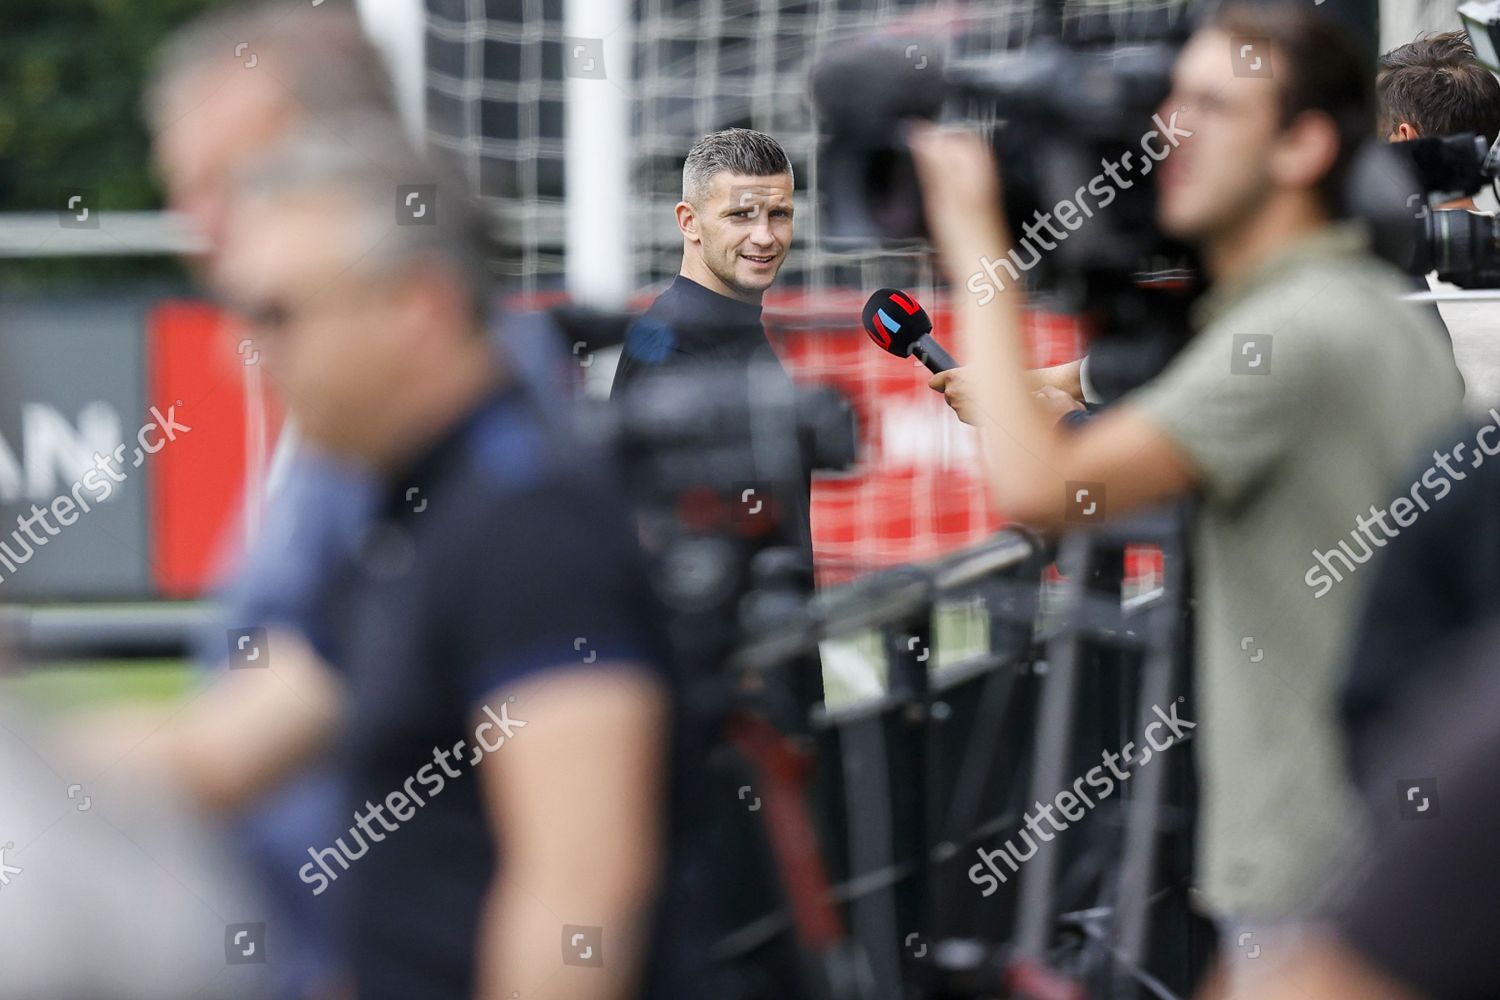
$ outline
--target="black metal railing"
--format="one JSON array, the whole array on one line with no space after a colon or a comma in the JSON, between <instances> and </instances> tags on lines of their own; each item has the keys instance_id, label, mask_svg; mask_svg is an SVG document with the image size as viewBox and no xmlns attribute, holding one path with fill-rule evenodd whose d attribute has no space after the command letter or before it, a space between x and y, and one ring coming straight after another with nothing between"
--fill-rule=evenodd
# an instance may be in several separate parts
<instances>
[{"instance_id":1,"label":"black metal railing","mask_svg":"<svg viewBox=\"0 0 1500 1000\"><path fill-rule=\"evenodd\" d=\"M821 593L796 615L747 639L732 659L734 670L759 677L827 642L876 631L882 638L887 680L882 694L812 712L811 778L801 787L827 869L823 897L837 914L845 939L821 958L848 966L828 979L823 995L868 998L931 996L1179 997L1189 995L1210 941L1187 907L1193 789L1189 747L1134 770L1115 795L994 879L974 879L981 847L992 851L1022 830L1029 810L1069 788L1101 753L1142 730L1156 707L1187 696L1184 555L1177 514L1165 514L1126 525L1066 535L1057 551L1061 581L1045 581L1053 552L1032 534L1010 529L971 549L929 563L901 566ZM934 623L955 602L982 609L988 647L935 670ZM1154 544L1163 550L1164 586L1150 599L1124 600L1125 547ZM759 928L763 935L778 929L773 917ZM808 886L787 885L789 896Z\"/></svg>"}]
</instances>

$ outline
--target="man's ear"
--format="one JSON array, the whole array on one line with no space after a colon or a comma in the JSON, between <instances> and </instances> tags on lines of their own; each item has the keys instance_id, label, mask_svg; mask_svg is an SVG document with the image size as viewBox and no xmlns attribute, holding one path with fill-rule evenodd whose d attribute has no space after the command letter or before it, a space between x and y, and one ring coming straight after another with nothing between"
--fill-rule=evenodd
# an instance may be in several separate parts
<instances>
[{"instance_id":1,"label":"man's ear","mask_svg":"<svg viewBox=\"0 0 1500 1000\"><path fill-rule=\"evenodd\" d=\"M698 224L698 216L695 208L688 201L679 201L675 207L676 220L680 230L686 239L696 243L701 241Z\"/></svg>"},{"instance_id":2,"label":"man's ear","mask_svg":"<svg viewBox=\"0 0 1500 1000\"><path fill-rule=\"evenodd\" d=\"M1397 127L1392 134L1392 141L1409 141L1419 137L1419 133L1415 126L1410 123L1402 121Z\"/></svg>"},{"instance_id":3,"label":"man's ear","mask_svg":"<svg viewBox=\"0 0 1500 1000\"><path fill-rule=\"evenodd\" d=\"M1305 110L1296 116L1277 141L1271 157L1272 179L1285 186L1296 188L1310 188L1316 186L1332 167L1337 159L1340 139L1337 126L1329 114L1317 110Z\"/></svg>"}]
</instances>

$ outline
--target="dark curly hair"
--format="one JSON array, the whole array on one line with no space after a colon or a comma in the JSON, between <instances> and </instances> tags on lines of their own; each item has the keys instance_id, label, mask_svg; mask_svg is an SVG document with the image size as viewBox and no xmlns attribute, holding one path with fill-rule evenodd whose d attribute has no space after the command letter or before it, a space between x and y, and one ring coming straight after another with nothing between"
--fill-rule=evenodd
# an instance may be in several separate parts
<instances>
[{"instance_id":1,"label":"dark curly hair","mask_svg":"<svg viewBox=\"0 0 1500 1000\"><path fill-rule=\"evenodd\" d=\"M1400 46L1381 56L1377 84L1381 136L1389 136L1403 121L1413 126L1420 136L1441 136L1470 132L1482 135L1491 143L1500 131L1500 82L1479 62L1466 36L1459 31L1420 36L1417 40Z\"/></svg>"}]
</instances>

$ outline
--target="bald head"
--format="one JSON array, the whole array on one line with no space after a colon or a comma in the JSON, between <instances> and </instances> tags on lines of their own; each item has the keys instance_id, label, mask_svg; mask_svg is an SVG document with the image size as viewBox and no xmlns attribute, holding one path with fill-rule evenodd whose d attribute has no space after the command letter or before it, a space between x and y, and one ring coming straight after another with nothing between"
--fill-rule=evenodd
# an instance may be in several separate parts
<instances>
[{"instance_id":1,"label":"bald head","mask_svg":"<svg viewBox=\"0 0 1500 1000\"><path fill-rule=\"evenodd\" d=\"M216 10L189 24L163 46L147 86L144 111L153 133L155 154L171 207L184 213L205 239L212 257L222 240L229 184L235 171L294 131L355 116L382 118L397 126L392 87L380 56L365 36L354 9L347 3L331 0L319 6L278 0Z\"/></svg>"},{"instance_id":2,"label":"bald head","mask_svg":"<svg viewBox=\"0 0 1500 1000\"><path fill-rule=\"evenodd\" d=\"M145 93L145 114L154 134L172 126L185 100L212 100L214 90L233 82L260 82L289 115L315 118L373 114L395 115L394 90L379 53L368 40L351 3L330 0L313 8L307 2L272 1L237 5L205 14L176 33L158 52Z\"/></svg>"}]
</instances>

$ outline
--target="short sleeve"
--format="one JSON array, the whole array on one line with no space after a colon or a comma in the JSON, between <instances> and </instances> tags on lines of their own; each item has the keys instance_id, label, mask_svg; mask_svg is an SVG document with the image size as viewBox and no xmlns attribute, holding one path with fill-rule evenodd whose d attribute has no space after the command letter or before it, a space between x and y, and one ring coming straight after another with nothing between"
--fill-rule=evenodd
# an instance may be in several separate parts
<instances>
[{"instance_id":1,"label":"short sleeve","mask_svg":"<svg viewBox=\"0 0 1500 1000\"><path fill-rule=\"evenodd\" d=\"M1125 397L1125 401L1159 427L1185 453L1198 475L1204 493L1222 502L1234 503L1261 482L1309 429L1316 407L1328 402L1316 395L1323 376L1326 352L1310 330L1293 326L1270 331L1261 323L1213 323L1193 337L1158 377Z\"/></svg>"},{"instance_id":2,"label":"short sleeve","mask_svg":"<svg viewBox=\"0 0 1500 1000\"><path fill-rule=\"evenodd\" d=\"M450 600L461 603L468 613L455 616L462 694L470 706L481 705L493 691L536 672L571 666L628 662L658 670L663 661L657 632L658 616L650 599L641 559L625 509L611 490L582 478L550 481L501 498L494 513L493 530L467 535L482 538L481 547L454 554L464 567Z\"/></svg>"},{"instance_id":3,"label":"short sleeve","mask_svg":"<svg viewBox=\"0 0 1500 1000\"><path fill-rule=\"evenodd\" d=\"M260 534L247 552L243 564L220 595L224 621L232 628L265 627L285 629L304 637L327 662L338 667L340 658L334 638L343 608L344 574L374 502L375 486L371 476L304 448L294 455L282 489L275 495ZM211 648L213 663L223 659L222 631L218 630Z\"/></svg>"}]
</instances>

